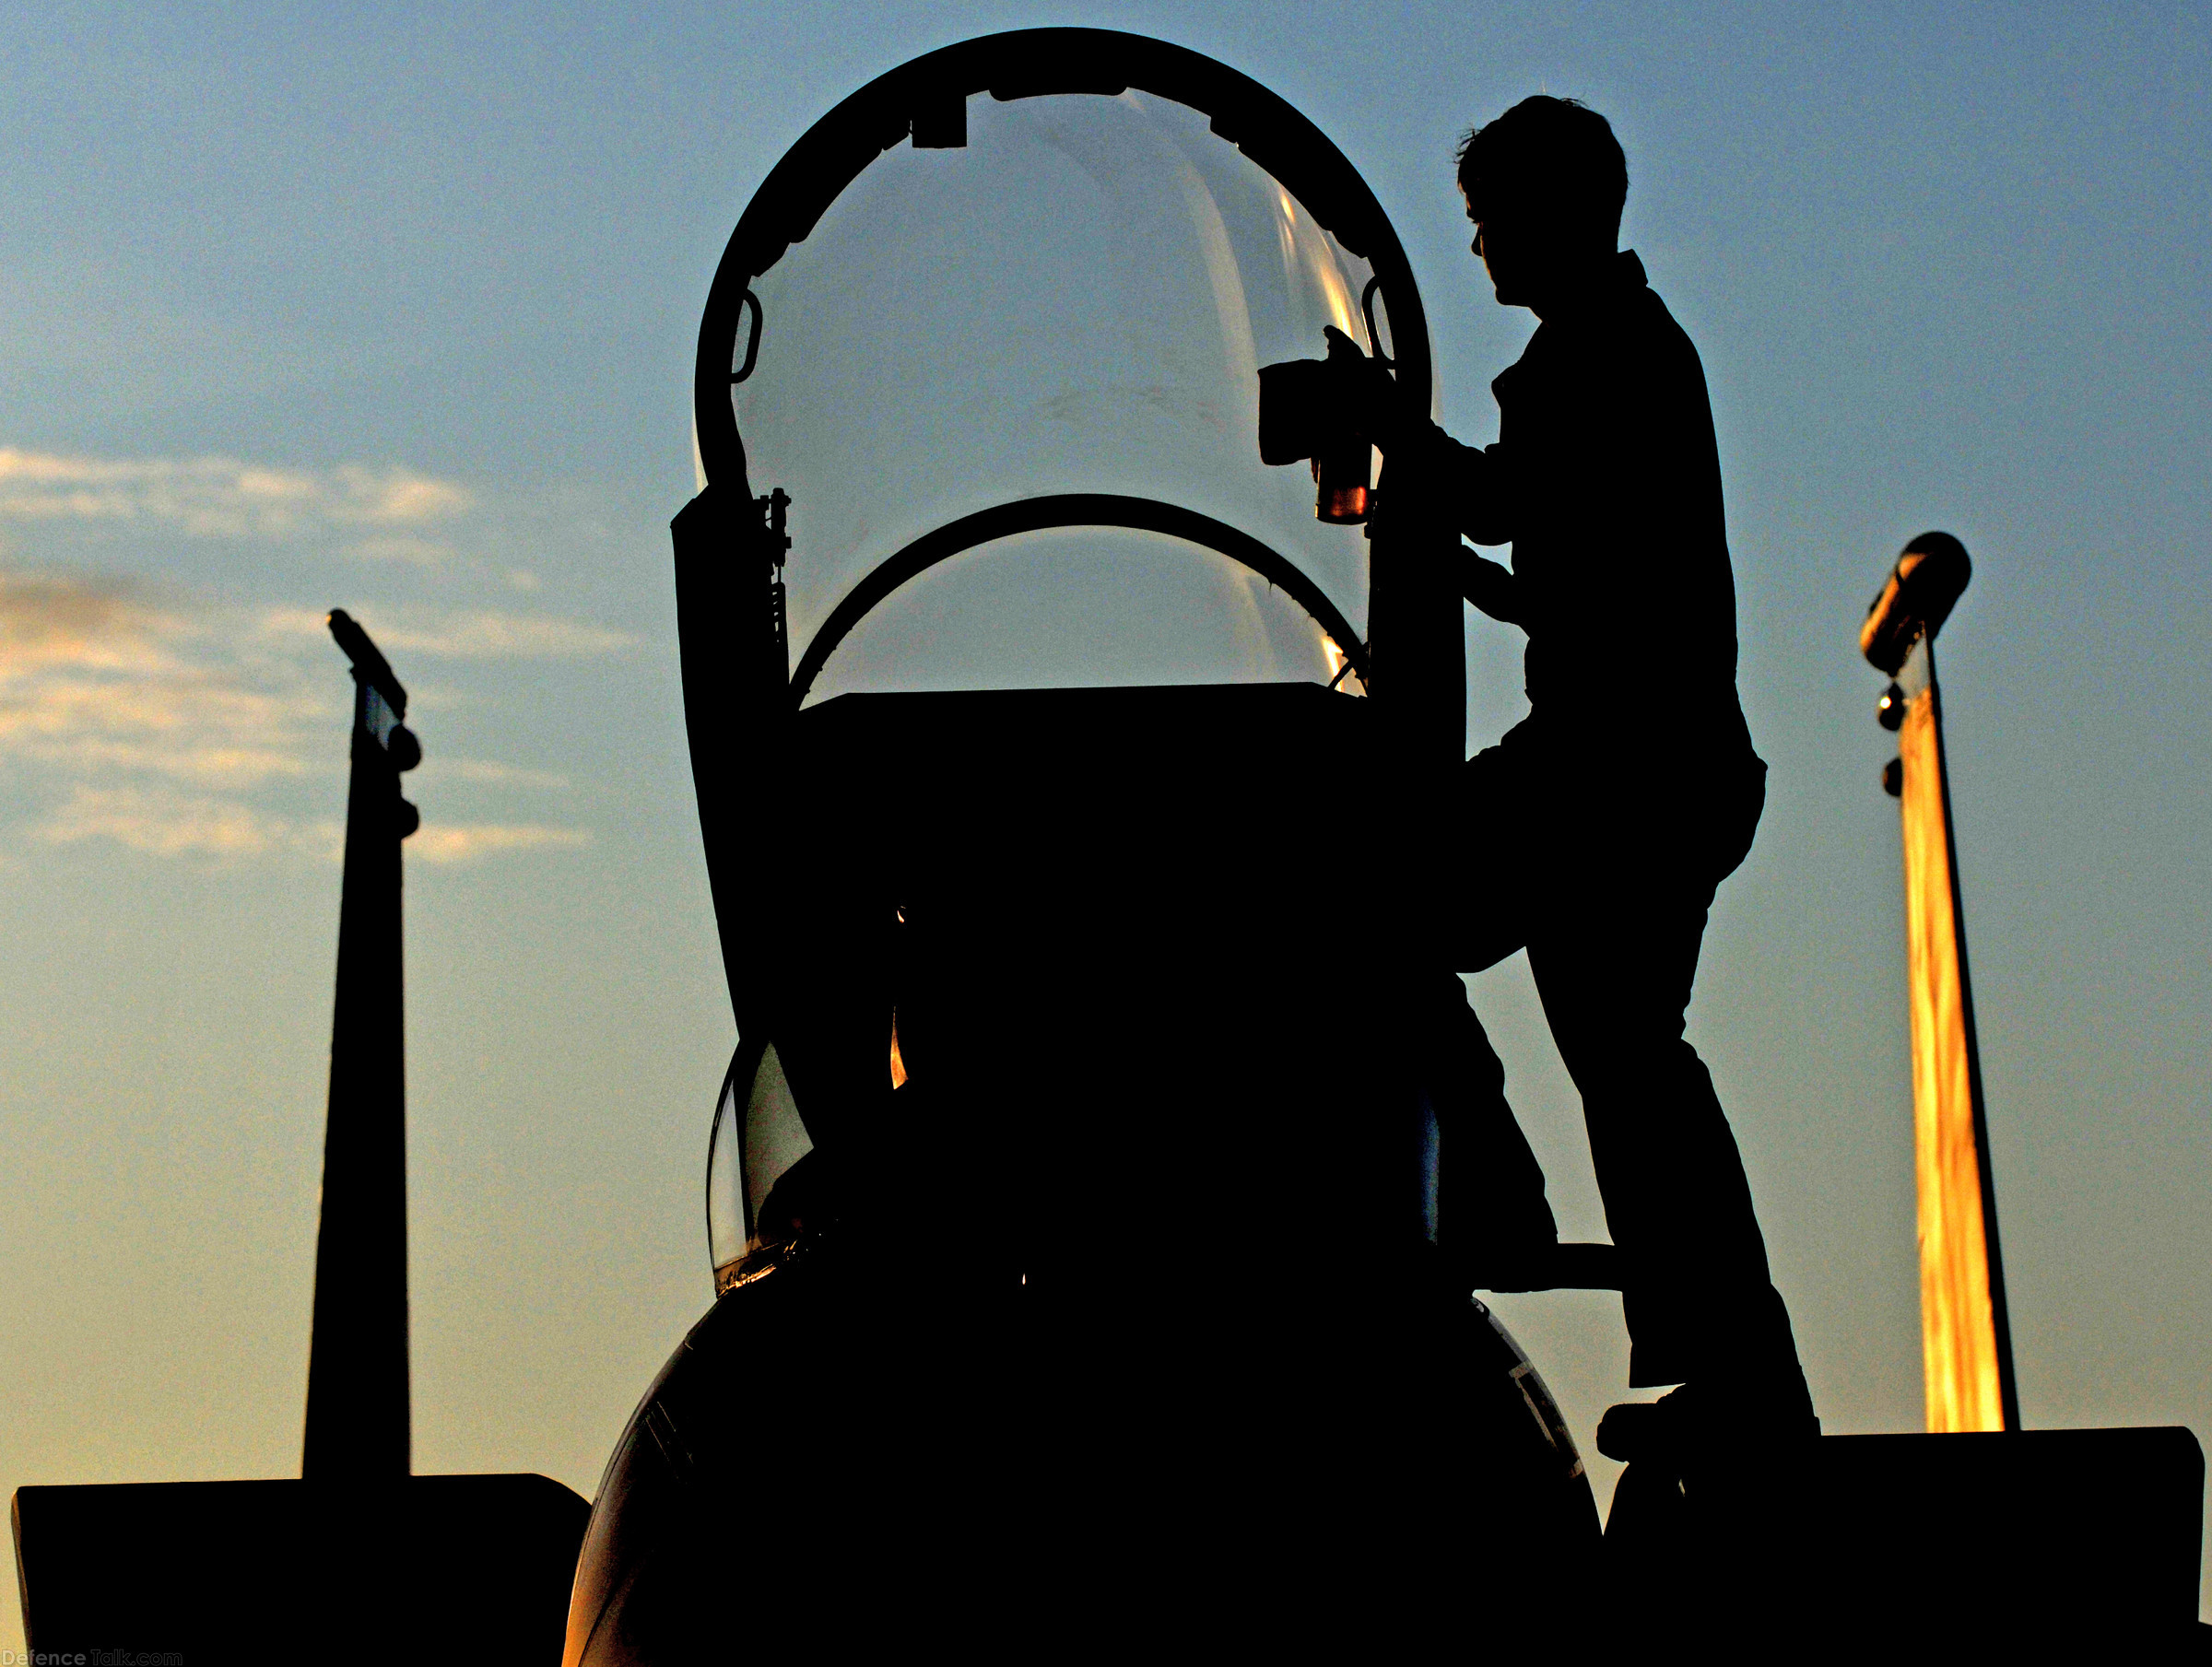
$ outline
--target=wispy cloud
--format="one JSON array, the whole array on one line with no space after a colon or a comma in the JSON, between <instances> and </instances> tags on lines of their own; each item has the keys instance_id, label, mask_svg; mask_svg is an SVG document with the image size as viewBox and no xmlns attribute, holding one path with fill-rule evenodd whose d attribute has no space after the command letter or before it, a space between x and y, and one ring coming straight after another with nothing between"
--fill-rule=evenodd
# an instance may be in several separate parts
<instances>
[{"instance_id":1,"label":"wispy cloud","mask_svg":"<svg viewBox=\"0 0 2212 1667\"><path fill-rule=\"evenodd\" d=\"M462 610L430 614L419 609L404 609L372 628L376 642L387 651L459 660L587 657L618 652L634 645L636 639L629 633L570 618L490 610ZM321 636L326 629L324 614L304 609L274 609L262 615L263 625L272 633Z\"/></svg>"},{"instance_id":2,"label":"wispy cloud","mask_svg":"<svg viewBox=\"0 0 2212 1667\"><path fill-rule=\"evenodd\" d=\"M408 840L408 850L418 858L441 865L466 863L492 855L537 850L576 848L591 843L589 830L537 825L488 824L440 826L427 823Z\"/></svg>"},{"instance_id":3,"label":"wispy cloud","mask_svg":"<svg viewBox=\"0 0 2212 1667\"><path fill-rule=\"evenodd\" d=\"M434 754L424 765L425 775L433 780L451 778L474 783L535 790L567 790L571 784L570 778L563 774L513 766L492 760L449 757Z\"/></svg>"},{"instance_id":4,"label":"wispy cloud","mask_svg":"<svg viewBox=\"0 0 2212 1667\"><path fill-rule=\"evenodd\" d=\"M35 836L58 845L104 839L155 855L253 858L288 852L335 858L340 841L336 825L279 808L299 792L281 785L342 771L346 696L320 611L199 608L131 584L81 575L0 571L0 760L45 767L49 809L29 822ZM629 643L626 634L556 616L415 610L369 621L382 645L411 655L484 660L606 653ZM586 830L527 823L441 824L434 814L408 848L429 863L461 863L503 853L578 847L590 841ZM434 749L432 777L494 790L564 791L567 778L493 759L438 757Z\"/></svg>"},{"instance_id":5,"label":"wispy cloud","mask_svg":"<svg viewBox=\"0 0 2212 1667\"><path fill-rule=\"evenodd\" d=\"M396 648L414 652L459 659L497 659L590 656L617 652L633 645L636 639L628 633L571 619L486 610L451 615L441 623L423 628L398 628L387 632L387 640Z\"/></svg>"},{"instance_id":6,"label":"wispy cloud","mask_svg":"<svg viewBox=\"0 0 2212 1667\"><path fill-rule=\"evenodd\" d=\"M123 788L104 789L81 786L36 829L42 839L61 845L106 839L135 850L166 857L194 854L238 858L260 856L277 851L307 850L320 855L335 856L342 847L343 825L330 820L303 824L268 815L239 799L157 789Z\"/></svg>"},{"instance_id":7,"label":"wispy cloud","mask_svg":"<svg viewBox=\"0 0 2212 1667\"><path fill-rule=\"evenodd\" d=\"M328 716L334 703L307 687L294 667L264 656L241 656L190 611L149 603L132 586L86 578L0 572L0 754L64 766L78 776L124 769L233 788L301 772L304 725Z\"/></svg>"},{"instance_id":8,"label":"wispy cloud","mask_svg":"<svg viewBox=\"0 0 2212 1667\"><path fill-rule=\"evenodd\" d=\"M170 786L102 788L80 785L34 829L38 837L53 845L108 839L135 851L165 857L196 855L237 859L293 852L334 862L342 855L345 824L334 819L301 820L276 815L236 796L182 791ZM589 829L537 824L484 823L441 824L429 820L408 839L406 850L418 859L441 866L458 866L512 853L582 848L593 841Z\"/></svg>"},{"instance_id":9,"label":"wispy cloud","mask_svg":"<svg viewBox=\"0 0 2212 1667\"><path fill-rule=\"evenodd\" d=\"M403 467L341 466L324 471L252 464L229 457L107 459L0 446L0 518L44 522L161 522L205 536L285 536L328 526L392 532L420 527L467 511L475 499L464 487ZM411 549L419 560L428 545L394 546L371 539L363 553L390 555Z\"/></svg>"},{"instance_id":10,"label":"wispy cloud","mask_svg":"<svg viewBox=\"0 0 2212 1667\"><path fill-rule=\"evenodd\" d=\"M135 587L124 582L69 576L0 571L0 675L56 663L100 664L105 669L123 669L146 658L148 633L159 621L159 613L142 601Z\"/></svg>"},{"instance_id":11,"label":"wispy cloud","mask_svg":"<svg viewBox=\"0 0 2212 1667\"><path fill-rule=\"evenodd\" d=\"M494 515L460 482L397 464L296 467L223 455L117 457L0 444L0 764L10 782L3 811L22 835L63 845L101 840L163 856L336 855L339 841L327 821L343 785L347 692L320 606L204 604L171 589L87 574L77 564L158 560L182 542L237 546L250 572L268 566L251 545L309 545L376 562L382 604L359 605L343 581L312 601L343 602L403 668L421 667L417 703L426 715L514 674L462 668L609 656L634 646L631 634L550 611L434 605L418 589L417 570L438 569L431 593L453 602L470 581L492 603L539 588L535 575L470 549L498 539ZM408 848L429 863L461 863L504 853L575 848L589 841L587 831L499 815L507 795L566 792L566 777L491 757L447 758L432 739L425 826ZM491 813L483 822L445 821L440 811Z\"/></svg>"},{"instance_id":12,"label":"wispy cloud","mask_svg":"<svg viewBox=\"0 0 2212 1667\"><path fill-rule=\"evenodd\" d=\"M452 545L413 534L386 534L361 539L351 546L351 554L374 560L399 562L424 568L438 566L454 558L455 552Z\"/></svg>"}]
</instances>

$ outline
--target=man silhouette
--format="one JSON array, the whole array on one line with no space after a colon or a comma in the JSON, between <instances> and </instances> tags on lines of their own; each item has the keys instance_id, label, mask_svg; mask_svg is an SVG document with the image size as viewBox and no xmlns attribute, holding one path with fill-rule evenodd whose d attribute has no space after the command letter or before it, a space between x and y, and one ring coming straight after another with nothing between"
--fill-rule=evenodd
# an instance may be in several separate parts
<instances>
[{"instance_id":1,"label":"man silhouette","mask_svg":"<svg viewBox=\"0 0 2212 1667\"><path fill-rule=\"evenodd\" d=\"M1735 601L1714 428L1700 356L1617 237L1628 185L1625 156L1604 117L1571 100L1536 96L1467 136L1458 156L1459 182L1499 303L1530 308L1541 321L1519 361L1495 380L1500 438L1480 450L1460 444L1400 403L1387 376L1369 362L1350 362L1339 389L1358 425L1386 454L1380 513L1424 525L1452 555L1467 601L1525 631L1528 717L1464 769L1453 856L1472 876L1454 931L1454 966L1475 971L1524 945L1555 1039L1581 1094L1609 1228L1624 1262L1631 1386L1686 1385L1658 1403L1609 1414L1599 1444L1618 1458L1684 1447L1724 1426L1797 1434L1818 1430L1783 1300L1773 1287L1740 1156L1706 1070L1683 1032L1706 915L1719 882L1743 861L1763 804L1765 767L1754 753L1736 695ZM1538 1266L1549 1221L1538 1174L1507 1113L1477 1119L1511 1147L1486 1166L1484 1215L1511 1223ZM1471 1097L1501 1094L1502 1072L1469 1015L1457 1028ZM1510 569L1475 556L1456 537L1512 547ZM1512 1261L1497 1230L1460 1233Z\"/></svg>"}]
</instances>

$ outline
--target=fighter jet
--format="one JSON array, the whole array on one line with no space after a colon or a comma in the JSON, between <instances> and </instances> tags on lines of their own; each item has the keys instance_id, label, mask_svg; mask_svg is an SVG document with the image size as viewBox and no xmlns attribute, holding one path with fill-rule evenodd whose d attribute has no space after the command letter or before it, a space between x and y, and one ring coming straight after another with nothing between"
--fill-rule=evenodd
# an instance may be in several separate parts
<instances>
[{"instance_id":1,"label":"fighter jet","mask_svg":"<svg viewBox=\"0 0 2212 1667\"><path fill-rule=\"evenodd\" d=\"M1103 1650L1378 1659L1696 1647L1774 1660L1853 1649L2193 1638L2202 1456L2185 1429L1821 1438L1779 1468L1753 1441L1630 1464L1603 1534L1577 1446L1535 1367L1478 1296L1482 1143L1457 1116L1439 787L1465 755L1462 602L1356 448L1314 447L1312 477L1263 461L1259 369L1319 350L1325 328L1383 364L1417 407L1432 399L1429 325L1401 242L1358 170L1307 118L1246 76L1182 47L1099 29L996 34L929 53L864 86L803 135L754 194L723 254L702 320L692 401L699 494L673 522L684 698L704 847L739 1042L714 1108L706 1191L713 1303L648 1389L605 1472L568 1612L567 1667L921 1648L1049 1660ZM1618 1287L1611 1247L1561 1247L1547 1283ZM1914 1532L1940 1533L1941 1555L1911 1562Z\"/></svg>"},{"instance_id":2,"label":"fighter jet","mask_svg":"<svg viewBox=\"0 0 2212 1667\"><path fill-rule=\"evenodd\" d=\"M870 84L820 121L761 184L724 254L701 328L695 417L702 490L674 522L686 709L714 902L740 1040L718 1104L707 1189L716 1300L650 1390L606 1470L570 1610L570 1662L677 1661L704 1648L912 1644L1057 1650L1069 1639L1383 1646L1506 1630L1563 1596L1600 1548L1584 1466L1538 1371L1451 1266L1452 1131L1434 1032L1440 958L1423 765L1465 756L1459 601L1367 514L1368 455L1320 484L1256 454L1257 366L1351 330L1424 402L1430 374L1425 315L1396 234L1344 155L1280 98L1196 53L1103 30L1050 29L992 37L928 55Z\"/></svg>"}]
</instances>

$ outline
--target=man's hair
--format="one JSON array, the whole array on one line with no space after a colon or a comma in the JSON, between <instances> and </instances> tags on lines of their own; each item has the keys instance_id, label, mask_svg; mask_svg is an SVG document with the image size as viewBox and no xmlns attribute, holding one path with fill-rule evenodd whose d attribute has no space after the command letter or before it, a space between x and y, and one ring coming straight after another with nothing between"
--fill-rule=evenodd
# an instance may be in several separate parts
<instances>
[{"instance_id":1,"label":"man's hair","mask_svg":"<svg viewBox=\"0 0 2212 1667\"><path fill-rule=\"evenodd\" d=\"M1538 216L1561 227L1617 239L1628 187L1626 157L1606 119L1575 100L1540 95L1527 98L1488 124L1469 131L1456 153L1458 180L1471 212L1479 220L1497 211Z\"/></svg>"}]
</instances>

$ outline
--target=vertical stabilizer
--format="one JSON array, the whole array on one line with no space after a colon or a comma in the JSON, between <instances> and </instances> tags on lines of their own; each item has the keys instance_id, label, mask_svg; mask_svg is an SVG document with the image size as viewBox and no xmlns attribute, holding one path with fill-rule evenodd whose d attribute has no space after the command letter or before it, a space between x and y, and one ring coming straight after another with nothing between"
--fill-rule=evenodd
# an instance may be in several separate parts
<instances>
[{"instance_id":1,"label":"vertical stabilizer","mask_svg":"<svg viewBox=\"0 0 2212 1667\"><path fill-rule=\"evenodd\" d=\"M420 760L419 745L403 722L407 695L364 631L340 609L330 616L331 633L351 660L356 686L330 1076L302 1473L311 1480L401 1478L411 1469L406 1207L404 1013L401 943L401 843L419 819L400 792L399 775Z\"/></svg>"},{"instance_id":2,"label":"vertical stabilizer","mask_svg":"<svg viewBox=\"0 0 2212 1667\"><path fill-rule=\"evenodd\" d=\"M1861 644L1869 660L1897 679L1883 702L1884 721L1897 729L1900 753L1888 782L1900 800L1905 891L1926 1416L1931 1433L2018 1430L2019 1423L1947 772L1933 639L1971 574L1964 547L1947 534L1931 534L1912 541L1868 616Z\"/></svg>"}]
</instances>

